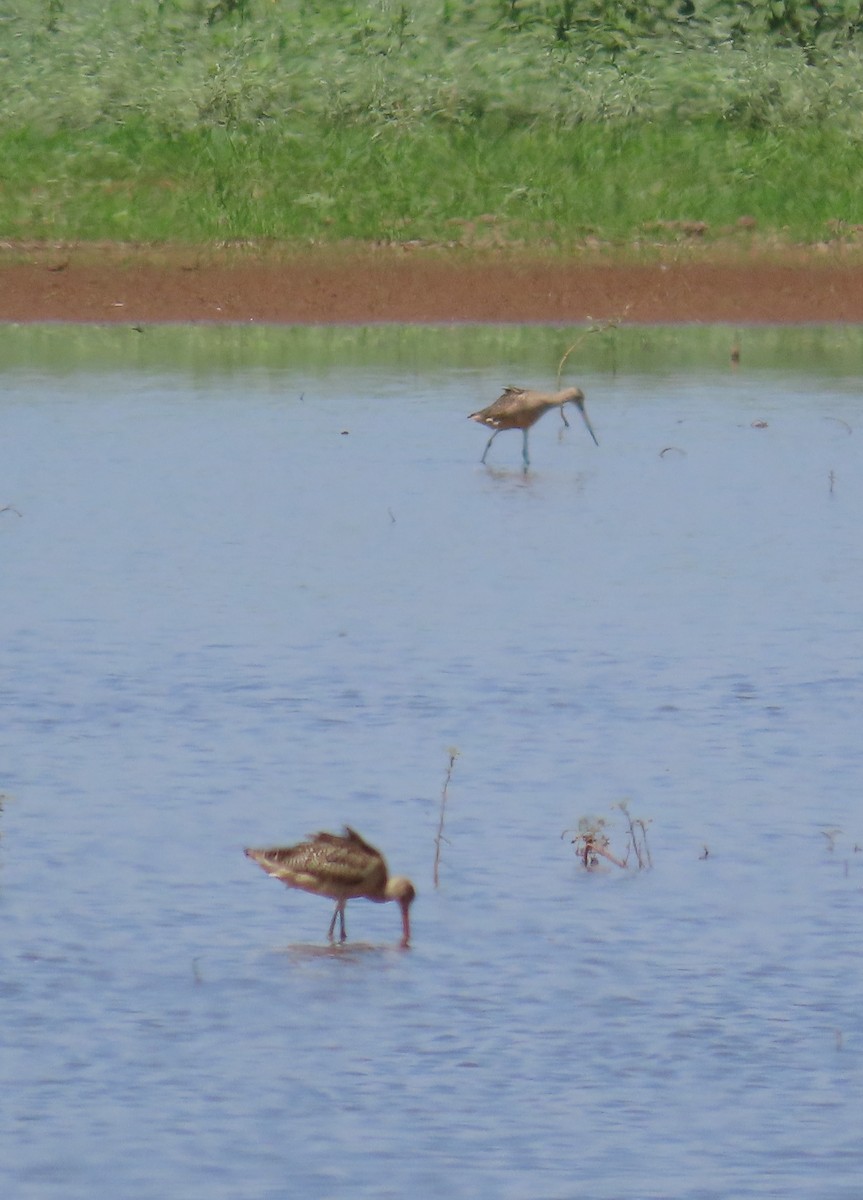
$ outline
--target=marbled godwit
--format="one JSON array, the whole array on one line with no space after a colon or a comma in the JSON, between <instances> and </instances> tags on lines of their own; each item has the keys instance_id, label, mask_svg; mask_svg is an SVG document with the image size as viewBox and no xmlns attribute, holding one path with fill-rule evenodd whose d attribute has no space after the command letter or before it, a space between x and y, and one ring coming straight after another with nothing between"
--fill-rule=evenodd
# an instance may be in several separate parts
<instances>
[{"instance_id":1,"label":"marbled godwit","mask_svg":"<svg viewBox=\"0 0 863 1200\"><path fill-rule=\"evenodd\" d=\"M564 422L568 426L564 411L565 403L572 403L577 407L594 442L598 445L598 440L584 408L585 397L581 389L574 387L553 393L547 393L507 385L496 402L472 414L468 417L494 430L486 445L481 461L485 463L487 452L498 433L504 430L519 429L523 430L523 459L525 468L529 467L528 444L528 431L543 414L553 408L559 408Z\"/></svg>"},{"instance_id":2,"label":"marbled godwit","mask_svg":"<svg viewBox=\"0 0 863 1200\"><path fill-rule=\"evenodd\" d=\"M381 853L347 825L342 836L320 831L309 840L290 847L265 849L246 849L245 854L259 864L263 870L284 882L287 886L330 897L337 903L328 932L329 940L333 941L337 917L340 922L340 942L346 941L345 909L348 899L366 898L375 902L397 901L401 910L403 926L402 948L409 945L410 933L409 910L416 894L412 883L405 877L389 877L386 863Z\"/></svg>"}]
</instances>

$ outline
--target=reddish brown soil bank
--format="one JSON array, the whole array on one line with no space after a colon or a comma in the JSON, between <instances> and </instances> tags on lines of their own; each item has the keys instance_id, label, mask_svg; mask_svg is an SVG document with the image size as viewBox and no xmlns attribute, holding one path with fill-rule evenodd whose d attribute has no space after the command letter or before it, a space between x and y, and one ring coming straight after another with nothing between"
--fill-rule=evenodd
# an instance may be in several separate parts
<instances>
[{"instance_id":1,"label":"reddish brown soil bank","mask_svg":"<svg viewBox=\"0 0 863 1200\"><path fill-rule=\"evenodd\" d=\"M200 321L291 323L396 321L403 322L579 322L589 318L641 322L863 322L863 265L811 252L789 251L785 258L714 261L709 257L638 265L402 251L328 251L275 260L197 251L121 252L88 247L0 255L0 321L175 322Z\"/></svg>"}]
</instances>

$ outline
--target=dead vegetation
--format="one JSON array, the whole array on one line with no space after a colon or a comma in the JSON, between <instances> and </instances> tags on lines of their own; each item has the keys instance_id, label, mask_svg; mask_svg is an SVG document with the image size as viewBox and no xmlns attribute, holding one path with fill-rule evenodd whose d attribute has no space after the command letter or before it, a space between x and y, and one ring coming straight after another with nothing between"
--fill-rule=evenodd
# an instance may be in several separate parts
<instances>
[{"instance_id":1,"label":"dead vegetation","mask_svg":"<svg viewBox=\"0 0 863 1200\"><path fill-rule=\"evenodd\" d=\"M586 870L592 871L601 867L600 858L622 869L646 870L653 866L646 830L650 822L633 816L629 810L628 801L624 800L613 806L622 813L626 823L625 846L623 858L612 852L610 834L607 821L602 817L581 817L575 829L565 829L561 835L562 839L569 836L578 858Z\"/></svg>"},{"instance_id":2,"label":"dead vegetation","mask_svg":"<svg viewBox=\"0 0 863 1200\"><path fill-rule=\"evenodd\" d=\"M436 889L439 885L439 871L442 842L446 840L443 834L448 796L448 790L452 775L455 762L459 755L459 750L455 747L450 747L448 751L449 759L441 794L438 829L435 839L435 852L433 870L433 881Z\"/></svg>"}]
</instances>

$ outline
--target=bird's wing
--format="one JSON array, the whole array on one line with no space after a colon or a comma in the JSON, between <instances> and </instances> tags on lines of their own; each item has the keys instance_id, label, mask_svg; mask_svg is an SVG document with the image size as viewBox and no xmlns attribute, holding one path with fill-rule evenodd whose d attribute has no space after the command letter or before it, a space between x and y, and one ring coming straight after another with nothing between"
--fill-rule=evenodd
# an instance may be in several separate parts
<instances>
[{"instance_id":1,"label":"bird's wing","mask_svg":"<svg viewBox=\"0 0 863 1200\"><path fill-rule=\"evenodd\" d=\"M344 828L344 839L348 841L358 849L362 850L368 854L382 860L383 858L379 850L364 839L352 828L346 825Z\"/></svg>"},{"instance_id":2,"label":"bird's wing","mask_svg":"<svg viewBox=\"0 0 863 1200\"><path fill-rule=\"evenodd\" d=\"M336 835L325 835L291 847L279 847L245 851L266 872L289 886L326 895L340 895L349 896L384 890L388 875L381 855L370 856Z\"/></svg>"},{"instance_id":3,"label":"bird's wing","mask_svg":"<svg viewBox=\"0 0 863 1200\"><path fill-rule=\"evenodd\" d=\"M521 387L505 386L500 397L482 411L490 418L501 418L518 414L524 411L524 401L529 394L527 390Z\"/></svg>"},{"instance_id":4,"label":"bird's wing","mask_svg":"<svg viewBox=\"0 0 863 1200\"><path fill-rule=\"evenodd\" d=\"M337 835L326 832L319 832L312 837L309 848L312 859L326 864L327 870L346 887L360 885L385 887L388 874L386 863L380 851L369 843L350 827L345 826L343 834Z\"/></svg>"},{"instance_id":5,"label":"bird's wing","mask_svg":"<svg viewBox=\"0 0 863 1200\"><path fill-rule=\"evenodd\" d=\"M503 388L501 396L494 403L494 407L508 408L512 405L519 406L523 401L524 397L528 395L528 390L521 387L512 386L508 385Z\"/></svg>"}]
</instances>

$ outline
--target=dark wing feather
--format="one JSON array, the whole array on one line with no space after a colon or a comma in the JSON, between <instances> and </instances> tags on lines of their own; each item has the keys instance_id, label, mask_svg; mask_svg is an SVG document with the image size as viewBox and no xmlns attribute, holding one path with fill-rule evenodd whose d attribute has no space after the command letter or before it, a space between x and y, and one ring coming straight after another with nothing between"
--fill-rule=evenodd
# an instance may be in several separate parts
<instances>
[{"instance_id":1,"label":"dark wing feather","mask_svg":"<svg viewBox=\"0 0 863 1200\"><path fill-rule=\"evenodd\" d=\"M321 831L311 836L308 841L289 847L277 847L245 852L266 871L291 886L330 895L382 895L387 883L388 874L386 864L380 852L364 840L353 830L347 827L343 836Z\"/></svg>"},{"instance_id":2,"label":"dark wing feather","mask_svg":"<svg viewBox=\"0 0 863 1200\"><path fill-rule=\"evenodd\" d=\"M526 393L525 389L512 386L508 386L503 389L501 396L477 415L483 418L485 423L492 425L496 424L500 421L517 416L524 411L524 397Z\"/></svg>"}]
</instances>

